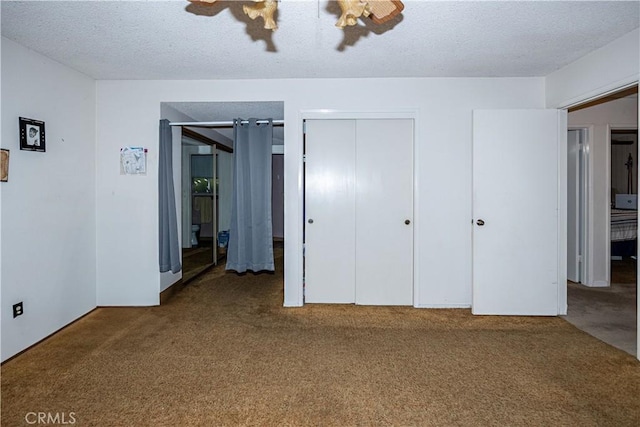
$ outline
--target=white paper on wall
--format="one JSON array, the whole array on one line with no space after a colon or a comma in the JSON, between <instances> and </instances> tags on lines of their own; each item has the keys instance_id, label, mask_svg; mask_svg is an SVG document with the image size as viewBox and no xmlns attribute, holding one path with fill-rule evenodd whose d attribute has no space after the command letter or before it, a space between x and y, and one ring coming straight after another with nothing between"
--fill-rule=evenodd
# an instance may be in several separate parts
<instances>
[{"instance_id":1,"label":"white paper on wall","mask_svg":"<svg viewBox=\"0 0 640 427\"><path fill-rule=\"evenodd\" d=\"M146 165L147 149L142 147L123 147L120 151L120 175L146 175Z\"/></svg>"}]
</instances>

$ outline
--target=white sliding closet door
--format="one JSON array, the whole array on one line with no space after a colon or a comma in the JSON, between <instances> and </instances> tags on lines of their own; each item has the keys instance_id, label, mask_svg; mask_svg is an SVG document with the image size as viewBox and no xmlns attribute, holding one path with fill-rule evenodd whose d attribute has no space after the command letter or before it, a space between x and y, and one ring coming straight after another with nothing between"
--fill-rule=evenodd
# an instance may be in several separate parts
<instances>
[{"instance_id":1,"label":"white sliding closet door","mask_svg":"<svg viewBox=\"0 0 640 427\"><path fill-rule=\"evenodd\" d=\"M352 120L310 120L306 122L305 153L305 302L322 303L355 303L355 186L355 137L356 123Z\"/></svg>"},{"instance_id":2,"label":"white sliding closet door","mask_svg":"<svg viewBox=\"0 0 640 427\"><path fill-rule=\"evenodd\" d=\"M413 305L413 120L401 119L368 120L307 120L305 143L305 302L348 303L375 305Z\"/></svg>"},{"instance_id":3,"label":"white sliding closet door","mask_svg":"<svg viewBox=\"0 0 640 427\"><path fill-rule=\"evenodd\" d=\"M366 305L413 305L413 120L402 119L357 120L356 157L356 303Z\"/></svg>"}]
</instances>

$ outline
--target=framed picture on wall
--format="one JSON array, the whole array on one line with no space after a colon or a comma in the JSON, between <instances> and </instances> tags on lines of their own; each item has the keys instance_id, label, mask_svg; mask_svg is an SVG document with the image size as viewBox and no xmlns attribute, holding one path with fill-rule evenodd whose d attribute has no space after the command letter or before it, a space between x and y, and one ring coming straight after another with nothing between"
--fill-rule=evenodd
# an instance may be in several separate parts
<instances>
[{"instance_id":1,"label":"framed picture on wall","mask_svg":"<svg viewBox=\"0 0 640 427\"><path fill-rule=\"evenodd\" d=\"M45 122L21 117L19 118L20 140L20 150L46 152L45 139Z\"/></svg>"},{"instance_id":2,"label":"framed picture on wall","mask_svg":"<svg viewBox=\"0 0 640 427\"><path fill-rule=\"evenodd\" d=\"M8 182L9 164L9 157L10 151L7 149L0 149L0 182Z\"/></svg>"}]
</instances>

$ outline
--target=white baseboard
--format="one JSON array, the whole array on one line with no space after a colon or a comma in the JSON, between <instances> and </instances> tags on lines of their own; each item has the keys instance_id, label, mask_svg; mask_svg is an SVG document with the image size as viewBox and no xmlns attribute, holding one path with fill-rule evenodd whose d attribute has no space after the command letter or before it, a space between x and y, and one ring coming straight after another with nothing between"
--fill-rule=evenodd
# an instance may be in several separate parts
<instances>
[{"instance_id":1,"label":"white baseboard","mask_svg":"<svg viewBox=\"0 0 640 427\"><path fill-rule=\"evenodd\" d=\"M599 280L597 281L592 282L594 283L586 284L581 284L587 287L599 288L604 287L610 287L610 285L607 281Z\"/></svg>"},{"instance_id":2,"label":"white baseboard","mask_svg":"<svg viewBox=\"0 0 640 427\"><path fill-rule=\"evenodd\" d=\"M284 301L283 307L287 308L292 307L302 307L303 305L304 304L296 303L292 303Z\"/></svg>"},{"instance_id":3,"label":"white baseboard","mask_svg":"<svg viewBox=\"0 0 640 427\"><path fill-rule=\"evenodd\" d=\"M447 304L418 304L414 305L415 308L419 308L440 309L461 308L467 309L472 307L470 306L472 305L468 304L467 304L445 303Z\"/></svg>"}]
</instances>

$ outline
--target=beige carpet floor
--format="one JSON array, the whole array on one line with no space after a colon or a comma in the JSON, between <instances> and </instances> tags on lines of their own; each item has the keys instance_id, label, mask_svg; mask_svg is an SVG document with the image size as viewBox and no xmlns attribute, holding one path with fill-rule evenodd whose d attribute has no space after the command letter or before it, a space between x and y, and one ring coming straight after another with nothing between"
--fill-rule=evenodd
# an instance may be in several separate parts
<instances>
[{"instance_id":1,"label":"beige carpet floor","mask_svg":"<svg viewBox=\"0 0 640 427\"><path fill-rule=\"evenodd\" d=\"M423 310L414 308L310 305L300 308L282 308L282 253L279 251L277 274L227 274L220 265L192 282L163 306L147 308L101 308L2 366L2 426L28 425L24 416L30 412L72 413L77 426L386 426L640 426L640 363L635 358L582 332L560 318L473 317L468 310Z\"/></svg>"}]
</instances>

